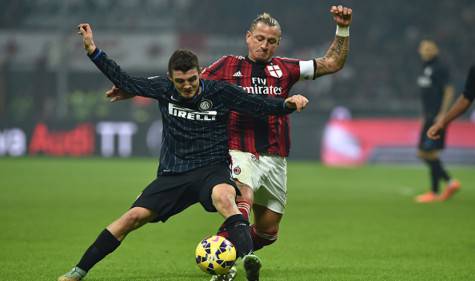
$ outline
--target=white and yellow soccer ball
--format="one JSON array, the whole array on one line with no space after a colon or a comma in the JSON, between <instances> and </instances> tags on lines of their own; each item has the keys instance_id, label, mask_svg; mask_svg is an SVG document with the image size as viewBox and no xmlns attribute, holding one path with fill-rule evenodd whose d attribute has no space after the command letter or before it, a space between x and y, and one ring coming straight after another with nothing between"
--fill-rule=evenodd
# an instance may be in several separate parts
<instances>
[{"instance_id":1,"label":"white and yellow soccer ball","mask_svg":"<svg viewBox=\"0 0 475 281\"><path fill-rule=\"evenodd\" d=\"M227 273L231 268L234 264L236 260L236 250L233 244L228 240L221 236L215 235L204 239L197 245L195 253L196 258L196 262L199 268L203 271L213 275L219 275Z\"/></svg>"}]
</instances>

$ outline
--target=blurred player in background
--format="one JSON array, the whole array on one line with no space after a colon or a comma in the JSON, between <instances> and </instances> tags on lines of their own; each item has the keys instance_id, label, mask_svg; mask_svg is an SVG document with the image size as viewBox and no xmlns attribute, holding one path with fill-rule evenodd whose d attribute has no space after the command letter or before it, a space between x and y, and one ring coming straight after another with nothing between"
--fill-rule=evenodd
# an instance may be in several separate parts
<instances>
[{"instance_id":1,"label":"blurred player in background","mask_svg":"<svg viewBox=\"0 0 475 281\"><path fill-rule=\"evenodd\" d=\"M423 203L433 202L448 199L454 192L460 188L460 183L456 180L451 178L447 171L444 168L440 159L440 152L445 146L445 132L440 132L440 137L436 140L428 138L427 131L435 122L441 120L447 111L454 95L454 89L449 80L449 72L447 66L440 61L438 47L434 41L428 40L424 40L420 42L418 51L423 63L422 72L418 78L417 83L421 90L421 95L423 114L423 124L420 136L418 156L428 165L430 171L431 189L430 191L416 197L416 202ZM443 194L439 196L439 182L442 178L447 184Z\"/></svg>"},{"instance_id":2,"label":"blurred player in background","mask_svg":"<svg viewBox=\"0 0 475 281\"><path fill-rule=\"evenodd\" d=\"M136 78L130 76L121 70L119 66L94 44L92 29L88 24L82 24L78 26L88 55L97 67L116 85L126 91L157 100L164 124L163 141L157 178L145 188L129 210L103 230L94 242L85 252L77 265L70 271L60 277L57 281L77 281L82 279L93 266L118 248L128 234L148 223L164 221L199 202L207 212L218 211L225 219L224 224L230 231L229 240L235 245L238 256L244 258L252 256L253 244L250 232L248 219L243 217L236 204L235 199L239 191L231 177L227 141L227 123L230 109L258 115L280 115L302 110L309 100L297 94L286 99L265 99L260 96L250 96L237 86L219 81L205 81L200 79L198 59L195 54L187 50L178 50L169 58L169 77Z\"/></svg>"},{"instance_id":3,"label":"blurred player in background","mask_svg":"<svg viewBox=\"0 0 475 281\"><path fill-rule=\"evenodd\" d=\"M254 212L254 224L250 227L255 250L271 244L277 240L280 222L284 213L287 199L287 167L286 158L289 154L290 144L289 119L282 116L256 117L232 111L229 123L229 146L232 159L232 173L240 189L242 196L238 198L237 204L244 217L249 217L251 205ZM282 34L281 26L277 20L267 13L260 14L251 24L246 36L248 51L247 56L224 56L202 71L202 79L223 80L238 85L250 94L268 97L287 98L293 85L300 80L309 80L339 71L344 66L349 50L349 28L352 18L352 9L340 5L331 7L330 11L337 26L335 38L324 56L309 60L305 60L274 57L275 52L279 46ZM260 260L246 259L244 263L248 280L259 280ZM113 87L106 95L116 100L128 98L130 95ZM225 276L216 276L211 280L234 280L236 273L235 267ZM219 231L220 235L226 236L227 229L223 226Z\"/></svg>"},{"instance_id":4,"label":"blurred player in background","mask_svg":"<svg viewBox=\"0 0 475 281\"><path fill-rule=\"evenodd\" d=\"M469 71L466 79L465 86L464 90L462 94L444 117L437 120L435 124L428 129L427 133L428 137L434 140L438 140L441 136L441 132L446 128L448 124L462 114L468 109L475 98L475 65L472 65Z\"/></svg>"}]
</instances>

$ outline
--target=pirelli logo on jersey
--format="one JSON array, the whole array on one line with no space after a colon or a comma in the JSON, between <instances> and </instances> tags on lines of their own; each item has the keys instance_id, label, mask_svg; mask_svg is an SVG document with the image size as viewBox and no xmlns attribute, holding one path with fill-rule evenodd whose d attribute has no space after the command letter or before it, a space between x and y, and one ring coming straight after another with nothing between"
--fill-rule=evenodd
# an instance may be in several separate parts
<instances>
[{"instance_id":1,"label":"pirelli logo on jersey","mask_svg":"<svg viewBox=\"0 0 475 281\"><path fill-rule=\"evenodd\" d=\"M203 121L216 121L217 111L195 111L191 109L187 108L184 108L171 103L168 104L169 114L173 116L190 120Z\"/></svg>"}]
</instances>

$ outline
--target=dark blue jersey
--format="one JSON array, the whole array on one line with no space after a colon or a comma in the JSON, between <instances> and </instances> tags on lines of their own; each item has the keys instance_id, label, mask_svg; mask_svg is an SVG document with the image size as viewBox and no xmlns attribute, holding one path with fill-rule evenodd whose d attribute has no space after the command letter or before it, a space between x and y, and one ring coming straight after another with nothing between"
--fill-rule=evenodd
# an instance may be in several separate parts
<instances>
[{"instance_id":1,"label":"dark blue jersey","mask_svg":"<svg viewBox=\"0 0 475 281\"><path fill-rule=\"evenodd\" d=\"M131 77L120 68L113 60L109 59L103 51L98 49L89 56L98 68L119 88L127 92L157 100L163 121L163 138L158 175L182 173L198 168L219 163L229 164L227 122L231 110L258 116L271 115L284 115L293 111L286 109L283 99L267 98L255 95L249 95L240 88L222 81L200 80L200 93L190 99L182 98L176 90L172 82L167 78L162 77L142 78Z\"/></svg>"},{"instance_id":2,"label":"dark blue jersey","mask_svg":"<svg viewBox=\"0 0 475 281\"><path fill-rule=\"evenodd\" d=\"M421 98L423 111L423 115L429 122L435 118L440 111L442 105L445 89L450 83L449 71L446 65L443 64L437 57L423 64L422 72L417 81L421 91Z\"/></svg>"}]
</instances>

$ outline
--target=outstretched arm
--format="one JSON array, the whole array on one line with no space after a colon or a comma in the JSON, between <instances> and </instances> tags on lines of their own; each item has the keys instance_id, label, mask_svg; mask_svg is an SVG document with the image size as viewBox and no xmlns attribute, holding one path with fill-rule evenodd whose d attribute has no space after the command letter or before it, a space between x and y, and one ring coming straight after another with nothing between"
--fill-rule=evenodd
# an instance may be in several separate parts
<instances>
[{"instance_id":1,"label":"outstretched arm","mask_svg":"<svg viewBox=\"0 0 475 281\"><path fill-rule=\"evenodd\" d=\"M333 18L337 25L337 29L335 38L324 56L319 58L314 58L317 66L315 72L315 77L317 77L336 72L343 68L349 51L349 29L352 19L352 9L341 5L337 6L332 6L330 11L333 16Z\"/></svg>"},{"instance_id":2,"label":"outstretched arm","mask_svg":"<svg viewBox=\"0 0 475 281\"><path fill-rule=\"evenodd\" d=\"M113 60L109 59L103 51L97 48L93 40L93 34L91 26L88 23L78 24L78 34L82 35L85 50L90 58L103 74L115 85L127 93L133 93L137 95L158 99L160 95L162 95L170 84L168 80L163 78L150 79L138 77L132 77L122 70ZM119 99L114 97L114 93L106 94L112 101Z\"/></svg>"}]
</instances>

